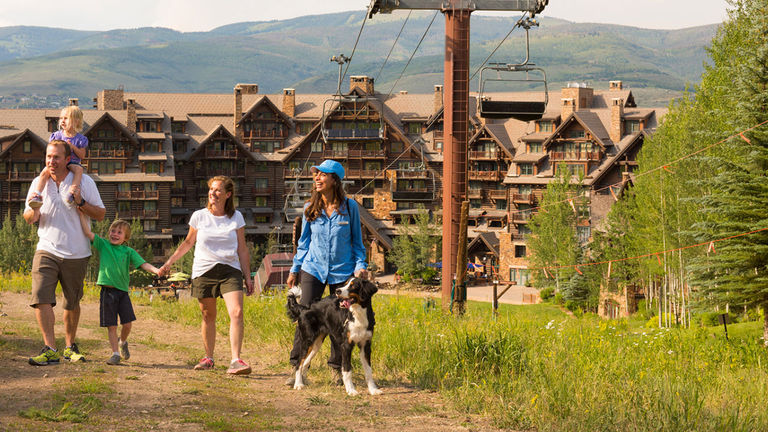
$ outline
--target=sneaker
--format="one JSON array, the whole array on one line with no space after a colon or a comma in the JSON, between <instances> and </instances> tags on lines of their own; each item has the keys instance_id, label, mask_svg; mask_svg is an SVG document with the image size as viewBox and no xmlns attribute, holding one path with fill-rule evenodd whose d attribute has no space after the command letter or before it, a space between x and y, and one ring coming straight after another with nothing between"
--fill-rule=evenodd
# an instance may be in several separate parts
<instances>
[{"instance_id":1,"label":"sneaker","mask_svg":"<svg viewBox=\"0 0 768 432\"><path fill-rule=\"evenodd\" d=\"M112 365L119 365L121 360L121 358L119 354L112 354L110 358L106 361L107 364Z\"/></svg>"},{"instance_id":2,"label":"sneaker","mask_svg":"<svg viewBox=\"0 0 768 432\"><path fill-rule=\"evenodd\" d=\"M214 367L214 360L211 358L207 357L203 357L193 369L196 370L206 370L213 369Z\"/></svg>"},{"instance_id":3,"label":"sneaker","mask_svg":"<svg viewBox=\"0 0 768 432\"><path fill-rule=\"evenodd\" d=\"M227 371L227 374L236 375L246 375L251 373L251 367L247 363L240 359L237 359L232 361Z\"/></svg>"},{"instance_id":4,"label":"sneaker","mask_svg":"<svg viewBox=\"0 0 768 432\"><path fill-rule=\"evenodd\" d=\"M32 357L28 360L30 365L38 366L53 365L60 363L60 353L49 347L45 346L41 351L41 352L38 356Z\"/></svg>"},{"instance_id":5,"label":"sneaker","mask_svg":"<svg viewBox=\"0 0 768 432\"><path fill-rule=\"evenodd\" d=\"M79 348L75 342L71 346L67 346L60 355L66 360L71 361L73 355L80 354Z\"/></svg>"},{"instance_id":6,"label":"sneaker","mask_svg":"<svg viewBox=\"0 0 768 432\"><path fill-rule=\"evenodd\" d=\"M127 341L121 341L123 342L119 342L119 350L120 354L124 360L128 360L130 358L130 354Z\"/></svg>"},{"instance_id":7,"label":"sneaker","mask_svg":"<svg viewBox=\"0 0 768 432\"><path fill-rule=\"evenodd\" d=\"M43 204L43 200L41 195L37 193L33 193L35 194L29 199L28 204L30 208L35 209L40 208Z\"/></svg>"}]
</instances>

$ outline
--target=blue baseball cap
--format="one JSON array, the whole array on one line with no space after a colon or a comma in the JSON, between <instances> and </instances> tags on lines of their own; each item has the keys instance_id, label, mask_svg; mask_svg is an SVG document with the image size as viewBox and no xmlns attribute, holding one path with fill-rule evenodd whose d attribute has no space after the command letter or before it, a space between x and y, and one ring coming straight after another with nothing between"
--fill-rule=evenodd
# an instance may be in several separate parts
<instances>
[{"instance_id":1,"label":"blue baseball cap","mask_svg":"<svg viewBox=\"0 0 768 432\"><path fill-rule=\"evenodd\" d=\"M325 160L319 165L310 167L310 169L314 174L318 171L326 173L333 173L337 175L340 180L344 178L345 172L344 168L339 162L332 160Z\"/></svg>"}]
</instances>

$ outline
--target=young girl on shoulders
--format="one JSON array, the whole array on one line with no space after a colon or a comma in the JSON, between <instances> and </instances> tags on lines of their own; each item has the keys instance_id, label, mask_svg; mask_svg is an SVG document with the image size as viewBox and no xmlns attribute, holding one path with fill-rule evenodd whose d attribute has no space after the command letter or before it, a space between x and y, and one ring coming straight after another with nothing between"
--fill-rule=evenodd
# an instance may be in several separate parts
<instances>
[{"instance_id":1,"label":"young girl on shoulders","mask_svg":"<svg viewBox=\"0 0 768 432\"><path fill-rule=\"evenodd\" d=\"M73 180L69 191L65 191L66 195L65 203L72 204L74 201L74 193L80 186L83 173L83 168L80 161L86 157L86 150L89 143L87 138L79 132L83 129L83 114L78 106L72 105L61 110L59 124L60 129L52 133L48 141L61 140L65 142L70 146L72 155L67 167L73 174ZM42 195L43 189L51 176L47 167L41 171L40 180L37 184L37 189L28 202L31 208L39 208L42 204Z\"/></svg>"}]
</instances>

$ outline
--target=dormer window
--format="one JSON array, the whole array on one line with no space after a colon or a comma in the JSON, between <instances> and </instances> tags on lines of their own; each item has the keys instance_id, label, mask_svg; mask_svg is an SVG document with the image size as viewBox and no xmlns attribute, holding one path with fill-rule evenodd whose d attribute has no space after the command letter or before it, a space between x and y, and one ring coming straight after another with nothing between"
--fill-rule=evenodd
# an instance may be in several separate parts
<instances>
[{"instance_id":1,"label":"dormer window","mask_svg":"<svg viewBox=\"0 0 768 432\"><path fill-rule=\"evenodd\" d=\"M548 121L542 121L544 120L537 122L538 132L549 133L553 132L554 128L554 122L550 120Z\"/></svg>"},{"instance_id":2,"label":"dormer window","mask_svg":"<svg viewBox=\"0 0 768 432\"><path fill-rule=\"evenodd\" d=\"M628 120L626 121L625 122L625 127L626 133L631 133L638 132L642 129L640 120Z\"/></svg>"},{"instance_id":3,"label":"dormer window","mask_svg":"<svg viewBox=\"0 0 768 432\"><path fill-rule=\"evenodd\" d=\"M518 165L519 167L519 175L534 175L534 168L532 163L523 163Z\"/></svg>"}]
</instances>

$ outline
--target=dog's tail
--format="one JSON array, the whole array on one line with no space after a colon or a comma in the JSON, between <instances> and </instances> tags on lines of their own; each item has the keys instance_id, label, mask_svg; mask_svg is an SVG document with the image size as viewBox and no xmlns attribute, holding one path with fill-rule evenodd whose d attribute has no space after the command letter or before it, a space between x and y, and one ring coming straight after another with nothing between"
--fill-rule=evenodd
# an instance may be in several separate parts
<instances>
[{"instance_id":1,"label":"dog's tail","mask_svg":"<svg viewBox=\"0 0 768 432\"><path fill-rule=\"evenodd\" d=\"M287 296L286 311L288 316L293 322L297 321L301 313L305 309L302 305L298 303L298 299L300 299L301 295L301 291L298 286L294 286L288 291Z\"/></svg>"}]
</instances>

